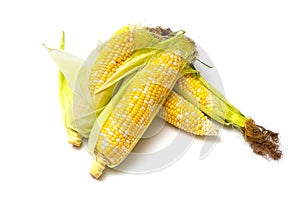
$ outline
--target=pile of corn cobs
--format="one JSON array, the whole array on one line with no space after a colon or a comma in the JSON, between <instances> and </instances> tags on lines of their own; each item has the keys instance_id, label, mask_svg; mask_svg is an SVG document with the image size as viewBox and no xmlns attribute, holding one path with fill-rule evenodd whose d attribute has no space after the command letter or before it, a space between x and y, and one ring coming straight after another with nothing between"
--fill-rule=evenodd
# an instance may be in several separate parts
<instances>
[{"instance_id":1,"label":"pile of corn cobs","mask_svg":"<svg viewBox=\"0 0 300 200\"><path fill-rule=\"evenodd\" d=\"M217 133L217 129L212 124L211 119L225 125L231 125L239 129L255 152L265 157L277 160L281 157L278 140L278 134L267 130L255 124L253 120L245 117L241 112L227 101L224 96L206 81L195 68L193 64L198 55L195 44L190 38L186 37L183 31L174 32L169 29L144 27L131 25L118 30L108 41L98 46L87 59L83 60L64 51L64 36L59 50L48 48L51 56L57 64L60 72L59 83L60 97L63 113L64 123L67 130L69 143L79 147L83 138L88 138L88 148L94 159L90 173L94 178L99 178L106 165L113 168L121 163L131 151L151 123L154 117L158 115L172 125L187 132L201 136L206 135L213 135Z\"/></svg>"}]
</instances>

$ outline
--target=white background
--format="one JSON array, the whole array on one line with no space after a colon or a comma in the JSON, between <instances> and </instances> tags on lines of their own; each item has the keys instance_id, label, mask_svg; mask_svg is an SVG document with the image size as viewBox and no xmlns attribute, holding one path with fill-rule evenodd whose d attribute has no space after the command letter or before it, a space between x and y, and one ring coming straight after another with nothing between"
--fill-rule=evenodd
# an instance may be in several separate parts
<instances>
[{"instance_id":1,"label":"white background","mask_svg":"<svg viewBox=\"0 0 300 200\"><path fill-rule=\"evenodd\" d=\"M188 0L178 1L94 1L32 1L12 1L0 2L0 41L1 69L0 78L1 96L0 113L1 118L0 173L0 199L153 199L275 199L283 199L289 196L300 197L296 190L299 179L299 112L299 62L300 32L299 21L300 15L298 1L232 1L192 1ZM89 176L90 158L85 150L76 150L68 144L61 118L61 112L57 94L57 70L47 52L40 43L44 42L51 47L58 46L62 29L66 32L66 50L85 58L95 46L98 38L106 39L117 29L129 23L133 24L170 26L174 30L183 29L207 51L217 67L222 79L227 98L242 111L269 129L280 132L284 155L283 159L278 162L268 161L253 154L238 132L228 129L222 131L221 139L211 154L203 160L198 159L204 139L196 139L189 150L177 162L165 169L155 173L136 175L122 173L114 170L107 170L100 181L96 181Z\"/></svg>"}]
</instances>

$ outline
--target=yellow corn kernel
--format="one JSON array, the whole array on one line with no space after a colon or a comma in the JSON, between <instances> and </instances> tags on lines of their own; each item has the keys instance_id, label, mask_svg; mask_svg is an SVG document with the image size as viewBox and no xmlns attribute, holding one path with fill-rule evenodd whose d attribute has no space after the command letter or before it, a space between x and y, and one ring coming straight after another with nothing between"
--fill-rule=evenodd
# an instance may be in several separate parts
<instances>
[{"instance_id":1,"label":"yellow corn kernel","mask_svg":"<svg viewBox=\"0 0 300 200\"><path fill-rule=\"evenodd\" d=\"M184 65L180 56L172 52L163 52L154 56L145 67L141 71L137 73L115 105L110 104L104 109L109 109L110 105L112 110L106 119L100 130L97 143L94 152L97 159L93 164L90 172L93 177L97 178L101 175L105 165L112 167L117 166L128 155L151 122L173 87L178 77L179 73L182 69ZM102 113L100 116L100 121L102 121L101 117ZM98 124L99 117L97 121Z\"/></svg>"},{"instance_id":2,"label":"yellow corn kernel","mask_svg":"<svg viewBox=\"0 0 300 200\"><path fill-rule=\"evenodd\" d=\"M164 120L178 128L190 133L197 135L214 135L218 132L213 127L212 121L199 110L199 109L179 95L176 92L172 91L169 95L165 102L163 106L158 113L158 116L164 119Z\"/></svg>"}]
</instances>

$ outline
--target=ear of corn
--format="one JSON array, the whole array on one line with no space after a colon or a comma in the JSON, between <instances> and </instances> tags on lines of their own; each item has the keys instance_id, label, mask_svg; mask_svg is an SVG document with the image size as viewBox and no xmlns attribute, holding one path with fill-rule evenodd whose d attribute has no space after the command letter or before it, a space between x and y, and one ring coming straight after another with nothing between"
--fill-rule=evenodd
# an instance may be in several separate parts
<instances>
[{"instance_id":1,"label":"ear of corn","mask_svg":"<svg viewBox=\"0 0 300 200\"><path fill-rule=\"evenodd\" d=\"M77 57L67 53L62 50L64 50L65 38L63 34L60 46L60 50L56 49L49 48L44 45L48 50L52 58L56 63L59 69L59 97L62 109L63 119L64 124L67 131L68 137L68 142L75 146L81 146L81 139L79 134L75 131L76 127L74 123L74 115L72 107L74 95L73 90L75 86L76 76L80 68L80 66L83 60Z\"/></svg>"},{"instance_id":2,"label":"ear of corn","mask_svg":"<svg viewBox=\"0 0 300 200\"><path fill-rule=\"evenodd\" d=\"M184 97L210 117L215 120L222 124L231 125L238 128L243 134L246 140L250 145L254 152L260 155L277 160L281 158L282 152L279 147L279 142L278 133L268 130L261 126L255 124L255 122L251 119L244 116L238 109L228 102L228 100L210 84L206 82L204 78L198 73L196 74L187 74L180 78L177 82L174 90Z\"/></svg>"},{"instance_id":3,"label":"ear of corn","mask_svg":"<svg viewBox=\"0 0 300 200\"><path fill-rule=\"evenodd\" d=\"M90 172L93 177L97 178L101 175L105 165L111 167L115 167L125 159L149 125L156 114L162 105L165 99L170 92L185 64L185 60L188 56L184 58L172 51L163 51L157 53L146 65L143 69L136 74L118 93L100 115L97 120L92 130L88 144L90 152L96 156ZM183 38L177 41L182 45L175 48L181 53L182 49L187 49L192 45Z\"/></svg>"},{"instance_id":4,"label":"ear of corn","mask_svg":"<svg viewBox=\"0 0 300 200\"><path fill-rule=\"evenodd\" d=\"M113 167L119 164L127 155L135 145L141 135L147 127L156 113L155 107L162 103L165 95L167 95L171 82L158 75L162 71L165 72L170 71L162 68L153 63L160 62L157 60L152 60L142 71L142 73L137 73L133 80L120 97L115 104L108 105L111 109L111 111L107 117L107 119L102 119L102 113L99 118L102 123L96 145L95 150L96 159L100 166L108 165L108 166ZM103 168L94 169L99 165L92 164L91 175L97 178L101 175ZM174 76L169 78L174 81L177 74L172 71L169 76ZM161 69L161 71L154 70L154 66ZM153 79L153 82L149 83L149 79ZM177 71L178 74L179 67Z\"/></svg>"}]
</instances>

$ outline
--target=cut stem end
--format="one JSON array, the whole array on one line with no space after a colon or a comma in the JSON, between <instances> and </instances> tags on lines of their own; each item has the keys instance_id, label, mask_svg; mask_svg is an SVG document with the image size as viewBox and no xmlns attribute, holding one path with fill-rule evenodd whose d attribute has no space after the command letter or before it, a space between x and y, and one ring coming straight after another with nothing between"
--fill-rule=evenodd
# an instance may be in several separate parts
<instances>
[{"instance_id":1,"label":"cut stem end","mask_svg":"<svg viewBox=\"0 0 300 200\"><path fill-rule=\"evenodd\" d=\"M272 131L268 130L261 126L255 124L255 123L252 119L248 119L246 122L246 126L243 128L243 132L245 137L245 139L253 150L253 152L266 158L270 158L274 160L279 160L282 156L282 152L279 147L280 147L279 138L278 136L279 134Z\"/></svg>"},{"instance_id":2,"label":"cut stem end","mask_svg":"<svg viewBox=\"0 0 300 200\"><path fill-rule=\"evenodd\" d=\"M98 179L99 179L102 174L102 173L105 168L106 163L103 162L103 161L96 159L94 159L90 170L90 174L93 178Z\"/></svg>"},{"instance_id":3,"label":"cut stem end","mask_svg":"<svg viewBox=\"0 0 300 200\"><path fill-rule=\"evenodd\" d=\"M82 143L82 141L81 137L78 132L75 131L71 129L68 129L68 143L72 144L75 147L80 147Z\"/></svg>"}]
</instances>

